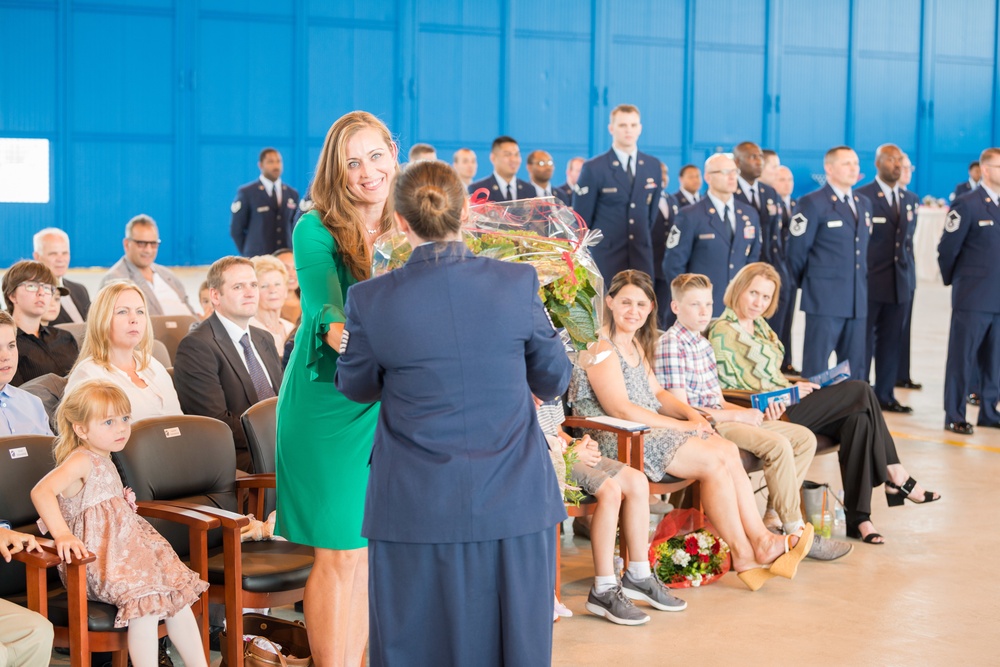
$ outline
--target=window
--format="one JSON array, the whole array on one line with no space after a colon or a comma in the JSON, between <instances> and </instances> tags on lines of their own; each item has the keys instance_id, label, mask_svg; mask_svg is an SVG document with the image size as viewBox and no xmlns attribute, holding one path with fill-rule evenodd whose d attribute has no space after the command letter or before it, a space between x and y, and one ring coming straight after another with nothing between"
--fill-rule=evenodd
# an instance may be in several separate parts
<instances>
[{"instance_id":1,"label":"window","mask_svg":"<svg viewBox=\"0 0 1000 667\"><path fill-rule=\"evenodd\" d=\"M0 203L48 203L50 198L49 155L49 139L26 139L0 138Z\"/></svg>"}]
</instances>

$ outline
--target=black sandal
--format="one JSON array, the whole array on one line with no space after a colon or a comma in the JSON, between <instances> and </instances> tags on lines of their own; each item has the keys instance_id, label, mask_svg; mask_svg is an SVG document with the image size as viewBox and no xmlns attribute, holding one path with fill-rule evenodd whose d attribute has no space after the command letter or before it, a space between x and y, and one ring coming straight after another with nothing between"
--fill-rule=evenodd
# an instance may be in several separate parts
<instances>
[{"instance_id":1,"label":"black sandal","mask_svg":"<svg viewBox=\"0 0 1000 667\"><path fill-rule=\"evenodd\" d=\"M922 504L936 501L940 499L940 495L935 496L934 492L928 491L924 491L923 500L915 500L909 497L918 482L910 476L903 485L899 486L889 480L885 481L887 502L890 507L900 506L904 504L907 499L917 504ZM894 489L896 492L890 493L888 489Z\"/></svg>"},{"instance_id":2,"label":"black sandal","mask_svg":"<svg viewBox=\"0 0 1000 667\"><path fill-rule=\"evenodd\" d=\"M859 539L867 544L878 545L885 545L884 537L880 533L874 532L862 537L860 530L860 524L871 519L867 519L852 525L848 525L846 531L846 535L851 538ZM884 540L879 543L878 539Z\"/></svg>"}]
</instances>

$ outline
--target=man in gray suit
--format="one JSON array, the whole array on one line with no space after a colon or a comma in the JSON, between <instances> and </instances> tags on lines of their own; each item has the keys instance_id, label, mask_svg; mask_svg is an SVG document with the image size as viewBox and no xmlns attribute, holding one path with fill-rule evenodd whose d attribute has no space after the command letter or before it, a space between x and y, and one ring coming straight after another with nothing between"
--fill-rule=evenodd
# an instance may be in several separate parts
<instances>
[{"instance_id":1,"label":"man in gray suit","mask_svg":"<svg viewBox=\"0 0 1000 667\"><path fill-rule=\"evenodd\" d=\"M148 306L148 316L171 315L197 315L190 304L183 283L168 269L155 263L160 241L156 222L149 215L139 214L131 219L126 225L123 243L125 255L109 269L102 279L101 286L115 280L129 280L135 282L145 295Z\"/></svg>"}]
</instances>

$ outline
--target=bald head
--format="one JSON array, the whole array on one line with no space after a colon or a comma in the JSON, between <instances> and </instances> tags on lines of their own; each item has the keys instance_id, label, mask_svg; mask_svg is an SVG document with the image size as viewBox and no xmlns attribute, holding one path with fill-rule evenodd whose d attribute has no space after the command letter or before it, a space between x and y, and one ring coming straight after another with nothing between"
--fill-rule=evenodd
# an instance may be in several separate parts
<instances>
[{"instance_id":1,"label":"bald head","mask_svg":"<svg viewBox=\"0 0 1000 667\"><path fill-rule=\"evenodd\" d=\"M705 179L708 184L710 194L726 202L736 192L738 185L737 175L738 171L736 163L730 154L718 153L707 158L704 167Z\"/></svg>"},{"instance_id":2,"label":"bald head","mask_svg":"<svg viewBox=\"0 0 1000 667\"><path fill-rule=\"evenodd\" d=\"M776 170L776 175L773 183L770 183L775 189L780 197L785 198L790 197L794 187L794 178L790 169L786 166L779 166Z\"/></svg>"},{"instance_id":3,"label":"bald head","mask_svg":"<svg viewBox=\"0 0 1000 667\"><path fill-rule=\"evenodd\" d=\"M901 150L895 144L881 144L876 150L875 163L879 179L890 187L894 187L898 182L902 174L903 162L903 155Z\"/></svg>"}]
</instances>

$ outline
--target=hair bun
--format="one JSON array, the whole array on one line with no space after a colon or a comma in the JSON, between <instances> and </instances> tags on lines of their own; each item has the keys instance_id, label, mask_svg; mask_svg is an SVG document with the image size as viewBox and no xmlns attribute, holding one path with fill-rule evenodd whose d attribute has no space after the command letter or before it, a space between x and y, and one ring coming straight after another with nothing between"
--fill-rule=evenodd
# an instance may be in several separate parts
<instances>
[{"instance_id":1,"label":"hair bun","mask_svg":"<svg viewBox=\"0 0 1000 667\"><path fill-rule=\"evenodd\" d=\"M424 185L417 189L415 196L417 202L422 216L430 218L435 218L444 215L448 209L448 199L445 192L440 188L435 185Z\"/></svg>"}]
</instances>

